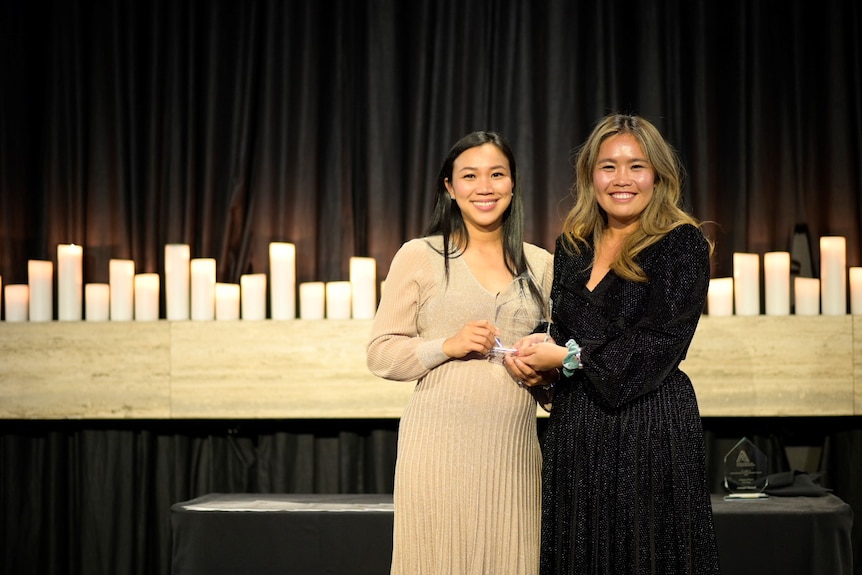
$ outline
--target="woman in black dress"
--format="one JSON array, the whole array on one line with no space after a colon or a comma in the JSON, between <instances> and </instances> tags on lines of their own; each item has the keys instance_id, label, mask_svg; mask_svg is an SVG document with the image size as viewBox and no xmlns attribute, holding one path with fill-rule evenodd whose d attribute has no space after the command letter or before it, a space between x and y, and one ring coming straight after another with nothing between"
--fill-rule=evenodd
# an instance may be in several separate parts
<instances>
[{"instance_id":1,"label":"woman in black dress","mask_svg":"<svg viewBox=\"0 0 862 575\"><path fill-rule=\"evenodd\" d=\"M637 116L614 114L602 119L578 153L573 194L576 201L556 242L550 335L533 335L518 342L518 352L505 361L513 377L527 385L548 384L548 373L556 374L550 415L543 446L543 470L541 574L659 575L720 573L706 470L703 432L695 393L688 376L679 369L702 313L710 276L711 243L701 231L700 223L681 208L682 169L675 152L651 123Z\"/></svg>"}]
</instances>

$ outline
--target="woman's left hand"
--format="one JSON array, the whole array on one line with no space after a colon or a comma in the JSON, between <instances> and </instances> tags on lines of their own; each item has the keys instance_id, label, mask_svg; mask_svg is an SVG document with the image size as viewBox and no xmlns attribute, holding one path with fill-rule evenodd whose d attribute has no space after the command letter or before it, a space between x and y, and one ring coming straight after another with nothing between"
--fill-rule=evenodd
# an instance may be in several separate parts
<instances>
[{"instance_id":1,"label":"woman's left hand","mask_svg":"<svg viewBox=\"0 0 862 575\"><path fill-rule=\"evenodd\" d=\"M507 354L503 360L505 366L512 377L520 385L529 387L536 386L545 386L556 382L560 376L559 371L555 369L544 371L537 371L523 361L514 354Z\"/></svg>"}]
</instances>

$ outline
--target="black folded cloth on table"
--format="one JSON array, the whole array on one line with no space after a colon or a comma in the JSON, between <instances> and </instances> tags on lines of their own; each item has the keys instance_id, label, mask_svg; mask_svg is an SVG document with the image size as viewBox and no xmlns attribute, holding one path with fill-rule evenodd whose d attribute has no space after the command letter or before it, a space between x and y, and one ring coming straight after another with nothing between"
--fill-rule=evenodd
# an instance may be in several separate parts
<instances>
[{"instance_id":1,"label":"black folded cloth on table","mask_svg":"<svg viewBox=\"0 0 862 575\"><path fill-rule=\"evenodd\" d=\"M776 496L821 496L829 493L833 490L822 486L818 483L822 475L821 472L811 474L796 470L773 474L766 477L767 483L765 493Z\"/></svg>"}]
</instances>

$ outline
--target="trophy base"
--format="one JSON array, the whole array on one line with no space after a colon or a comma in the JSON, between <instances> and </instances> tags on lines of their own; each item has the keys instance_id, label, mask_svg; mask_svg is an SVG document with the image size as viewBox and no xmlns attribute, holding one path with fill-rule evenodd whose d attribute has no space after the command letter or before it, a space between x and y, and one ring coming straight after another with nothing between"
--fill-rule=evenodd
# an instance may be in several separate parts
<instances>
[{"instance_id":1,"label":"trophy base","mask_svg":"<svg viewBox=\"0 0 862 575\"><path fill-rule=\"evenodd\" d=\"M733 493L725 495L724 498L726 500L741 500L760 499L764 499L769 498L769 494L762 492L757 492L755 493Z\"/></svg>"}]
</instances>

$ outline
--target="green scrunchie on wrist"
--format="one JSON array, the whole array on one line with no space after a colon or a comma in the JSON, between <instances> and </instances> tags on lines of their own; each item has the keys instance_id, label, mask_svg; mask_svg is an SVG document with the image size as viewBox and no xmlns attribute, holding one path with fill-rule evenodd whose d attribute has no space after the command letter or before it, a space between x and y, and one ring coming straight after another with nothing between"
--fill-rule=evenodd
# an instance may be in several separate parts
<instances>
[{"instance_id":1,"label":"green scrunchie on wrist","mask_svg":"<svg viewBox=\"0 0 862 575\"><path fill-rule=\"evenodd\" d=\"M576 343L574 339L569 339L566 345L568 352L562 363L562 371L565 376L568 377L572 376L576 370L582 367L581 362L581 347Z\"/></svg>"}]
</instances>

